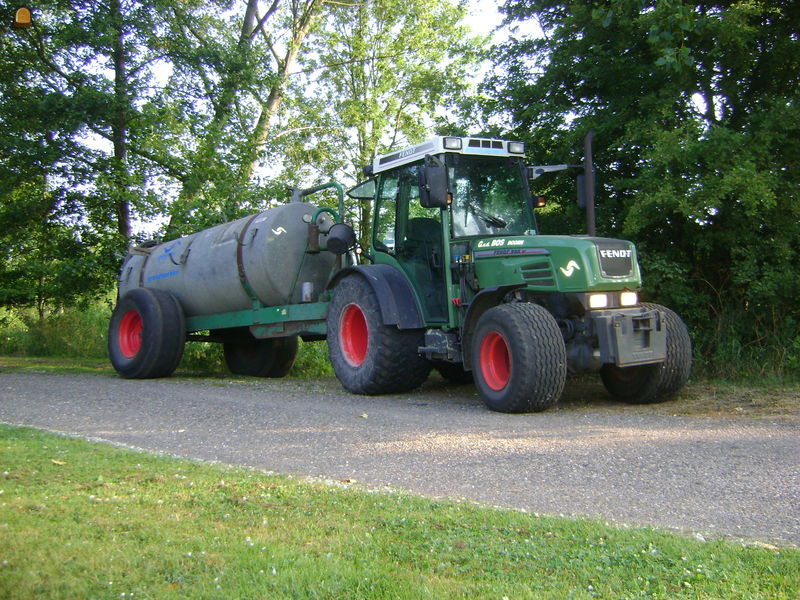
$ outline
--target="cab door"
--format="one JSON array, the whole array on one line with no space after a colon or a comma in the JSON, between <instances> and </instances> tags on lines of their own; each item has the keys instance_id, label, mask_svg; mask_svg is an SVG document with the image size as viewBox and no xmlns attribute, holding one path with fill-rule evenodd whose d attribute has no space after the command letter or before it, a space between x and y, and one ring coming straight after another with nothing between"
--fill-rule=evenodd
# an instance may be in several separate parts
<instances>
[{"instance_id":1,"label":"cab door","mask_svg":"<svg viewBox=\"0 0 800 600\"><path fill-rule=\"evenodd\" d=\"M376 198L376 211L373 232L373 246L377 252L384 252L394 257L408 277L417 292L426 322L443 322L447 320L442 219L441 210L437 208L423 208L419 201L419 178L417 165L407 165L382 174L379 180Z\"/></svg>"}]
</instances>

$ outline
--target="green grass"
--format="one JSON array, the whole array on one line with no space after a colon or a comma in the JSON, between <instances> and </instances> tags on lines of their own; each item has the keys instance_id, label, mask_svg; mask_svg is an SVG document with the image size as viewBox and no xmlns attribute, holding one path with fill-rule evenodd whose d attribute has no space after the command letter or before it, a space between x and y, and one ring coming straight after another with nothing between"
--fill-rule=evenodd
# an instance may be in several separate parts
<instances>
[{"instance_id":1,"label":"green grass","mask_svg":"<svg viewBox=\"0 0 800 600\"><path fill-rule=\"evenodd\" d=\"M331 598L437 598L537 599L596 598L797 598L800 591L800 551L749 547L722 541L704 542L667 532L613 527L595 521L548 518L463 503L433 500L388 491L370 492L350 485L308 481L146 454L27 429L0 425L0 598L63 598Z\"/></svg>"}]
</instances>

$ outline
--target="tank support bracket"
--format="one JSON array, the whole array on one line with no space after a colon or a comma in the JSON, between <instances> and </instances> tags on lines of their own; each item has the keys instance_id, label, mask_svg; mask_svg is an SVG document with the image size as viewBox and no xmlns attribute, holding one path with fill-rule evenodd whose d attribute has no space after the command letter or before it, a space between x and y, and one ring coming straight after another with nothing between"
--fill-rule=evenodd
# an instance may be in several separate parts
<instances>
[{"instance_id":1,"label":"tank support bracket","mask_svg":"<svg viewBox=\"0 0 800 600\"><path fill-rule=\"evenodd\" d=\"M316 302L311 303L264 307L253 310L246 310L191 317L186 318L187 331L191 332L222 329L237 327L250 327L255 337L281 337L301 333L324 334L326 330L326 320L329 302Z\"/></svg>"}]
</instances>

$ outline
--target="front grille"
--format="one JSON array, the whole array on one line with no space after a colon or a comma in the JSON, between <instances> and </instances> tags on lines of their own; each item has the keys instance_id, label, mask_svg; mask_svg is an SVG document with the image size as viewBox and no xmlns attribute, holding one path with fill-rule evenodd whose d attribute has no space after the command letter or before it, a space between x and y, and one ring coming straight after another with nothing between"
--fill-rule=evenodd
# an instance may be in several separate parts
<instances>
[{"instance_id":1,"label":"front grille","mask_svg":"<svg viewBox=\"0 0 800 600\"><path fill-rule=\"evenodd\" d=\"M555 282L551 266L549 262L542 261L522 266L520 269L523 279L529 284L539 286L554 286Z\"/></svg>"},{"instance_id":2,"label":"front grille","mask_svg":"<svg viewBox=\"0 0 800 600\"><path fill-rule=\"evenodd\" d=\"M608 240L597 240L596 244L602 275L606 277L627 277L633 274L633 246L629 243L624 241Z\"/></svg>"}]
</instances>

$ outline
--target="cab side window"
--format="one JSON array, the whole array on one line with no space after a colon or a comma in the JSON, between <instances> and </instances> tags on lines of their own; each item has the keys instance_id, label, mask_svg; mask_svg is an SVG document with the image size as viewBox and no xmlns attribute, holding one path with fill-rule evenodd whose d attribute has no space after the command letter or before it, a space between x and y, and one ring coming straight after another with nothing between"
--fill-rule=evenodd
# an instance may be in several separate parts
<instances>
[{"instance_id":1,"label":"cab side window","mask_svg":"<svg viewBox=\"0 0 800 600\"><path fill-rule=\"evenodd\" d=\"M374 234L374 247L378 250L393 253L395 249L395 233L397 217L398 177L392 176L382 176L380 182L377 197L377 213Z\"/></svg>"}]
</instances>

